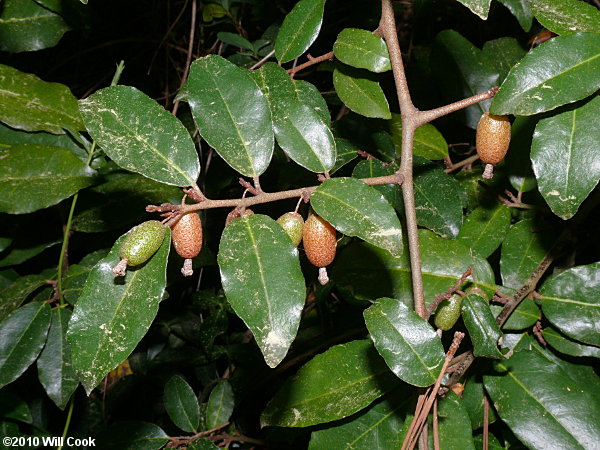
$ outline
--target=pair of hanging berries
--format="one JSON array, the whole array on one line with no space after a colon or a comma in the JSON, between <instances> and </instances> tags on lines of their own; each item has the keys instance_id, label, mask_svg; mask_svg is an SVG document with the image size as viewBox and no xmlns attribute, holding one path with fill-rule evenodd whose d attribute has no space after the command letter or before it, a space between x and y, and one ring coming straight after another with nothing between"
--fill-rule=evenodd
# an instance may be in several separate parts
<instances>
[{"instance_id":1,"label":"pair of hanging berries","mask_svg":"<svg viewBox=\"0 0 600 450\"><path fill-rule=\"evenodd\" d=\"M162 244L166 231L166 225L156 220L151 220L134 227L127 236L120 249L121 262L113 268L113 273L117 276L125 276L127 265L134 266L140 265L150 259ZM184 276L189 276L193 274L192 259L200 253L202 246L203 235L200 217L196 212L189 212L182 215L172 227L171 239L178 254L185 259L183 267L181 271Z\"/></svg>"}]
</instances>

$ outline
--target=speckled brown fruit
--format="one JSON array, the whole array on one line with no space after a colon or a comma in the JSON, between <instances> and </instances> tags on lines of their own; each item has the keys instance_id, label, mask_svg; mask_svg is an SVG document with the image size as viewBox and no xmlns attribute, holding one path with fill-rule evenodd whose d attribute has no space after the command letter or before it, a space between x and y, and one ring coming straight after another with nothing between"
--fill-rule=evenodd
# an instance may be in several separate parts
<instances>
[{"instance_id":1,"label":"speckled brown fruit","mask_svg":"<svg viewBox=\"0 0 600 450\"><path fill-rule=\"evenodd\" d=\"M203 239L203 234L201 220L197 213L192 211L183 215L172 227L172 241L176 251L181 257L185 258L184 265L182 272L184 276L189 276L193 274L191 258L196 257L201 251Z\"/></svg>"},{"instance_id":2,"label":"speckled brown fruit","mask_svg":"<svg viewBox=\"0 0 600 450\"><path fill-rule=\"evenodd\" d=\"M303 244L308 260L315 266L320 268L319 275L319 280L323 285L328 282L327 274L324 268L330 264L335 258L337 242L336 236L336 232L332 225L316 214L311 214L305 222L303 232Z\"/></svg>"},{"instance_id":3,"label":"speckled brown fruit","mask_svg":"<svg viewBox=\"0 0 600 450\"><path fill-rule=\"evenodd\" d=\"M237 207L232 210L229 213L226 218L225 225L228 225L231 221L246 215L252 215L255 213L249 208L243 208Z\"/></svg>"},{"instance_id":4,"label":"speckled brown fruit","mask_svg":"<svg viewBox=\"0 0 600 450\"><path fill-rule=\"evenodd\" d=\"M482 162L486 163L486 166L483 177L486 178L492 178L493 166L503 160L509 147L511 135L511 126L507 116L490 114L487 112L482 115L477 127L476 142L477 152Z\"/></svg>"}]
</instances>

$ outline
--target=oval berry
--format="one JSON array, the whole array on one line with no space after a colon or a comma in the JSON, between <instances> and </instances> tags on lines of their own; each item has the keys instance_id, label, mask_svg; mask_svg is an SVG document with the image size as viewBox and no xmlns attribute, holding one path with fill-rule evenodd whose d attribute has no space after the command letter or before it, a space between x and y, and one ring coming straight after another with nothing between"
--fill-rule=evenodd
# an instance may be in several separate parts
<instances>
[{"instance_id":1,"label":"oval berry","mask_svg":"<svg viewBox=\"0 0 600 450\"><path fill-rule=\"evenodd\" d=\"M442 301L442 303L437 307L434 323L440 329L446 331L452 328L460 317L461 311L462 295L454 294L450 299Z\"/></svg>"},{"instance_id":2,"label":"oval berry","mask_svg":"<svg viewBox=\"0 0 600 450\"><path fill-rule=\"evenodd\" d=\"M246 215L252 215L255 213L249 208L243 208L237 207L235 208L229 212L226 218L225 225L227 226L231 221Z\"/></svg>"},{"instance_id":3,"label":"oval berry","mask_svg":"<svg viewBox=\"0 0 600 450\"><path fill-rule=\"evenodd\" d=\"M302 239L304 225L304 221L301 215L295 212L287 212L278 218L277 221L287 233L295 246L298 246Z\"/></svg>"},{"instance_id":4,"label":"oval berry","mask_svg":"<svg viewBox=\"0 0 600 450\"><path fill-rule=\"evenodd\" d=\"M118 276L125 276L126 265L136 266L146 262L156 252L163 242L166 231L166 226L160 222L155 220L151 220L143 223L133 228L128 234L120 248L120 252L121 262L112 271Z\"/></svg>"},{"instance_id":5,"label":"oval berry","mask_svg":"<svg viewBox=\"0 0 600 450\"><path fill-rule=\"evenodd\" d=\"M306 221L303 230L303 244L308 260L317 267L322 268L328 266L335 258L337 242L335 229L326 220L315 214L311 214Z\"/></svg>"},{"instance_id":6,"label":"oval berry","mask_svg":"<svg viewBox=\"0 0 600 450\"><path fill-rule=\"evenodd\" d=\"M477 127L476 142L477 152L482 162L486 163L486 167L483 178L492 178L493 165L497 164L504 159L509 147L511 136L511 126L508 117L503 115L494 115L487 112L482 115Z\"/></svg>"},{"instance_id":7,"label":"oval berry","mask_svg":"<svg viewBox=\"0 0 600 450\"><path fill-rule=\"evenodd\" d=\"M200 253L203 241L203 233L201 221L199 215L195 212L190 212L183 215L172 227L172 242L177 253L183 258L194 258Z\"/></svg>"}]
</instances>

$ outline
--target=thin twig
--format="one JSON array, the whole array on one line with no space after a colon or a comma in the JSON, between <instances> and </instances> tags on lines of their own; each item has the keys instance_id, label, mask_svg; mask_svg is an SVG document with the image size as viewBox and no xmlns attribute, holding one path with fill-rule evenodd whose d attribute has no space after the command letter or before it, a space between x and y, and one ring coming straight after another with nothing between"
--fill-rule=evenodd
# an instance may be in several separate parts
<instances>
[{"instance_id":1,"label":"thin twig","mask_svg":"<svg viewBox=\"0 0 600 450\"><path fill-rule=\"evenodd\" d=\"M479 159L479 155L475 154L459 162L452 165L443 171L446 173L449 173L457 169L465 166L471 164Z\"/></svg>"},{"instance_id":2,"label":"thin twig","mask_svg":"<svg viewBox=\"0 0 600 450\"><path fill-rule=\"evenodd\" d=\"M484 393L484 397L483 426L483 450L488 450L489 444L489 400L487 394Z\"/></svg>"},{"instance_id":3,"label":"thin twig","mask_svg":"<svg viewBox=\"0 0 600 450\"><path fill-rule=\"evenodd\" d=\"M331 51L325 54L316 57L312 57L308 55L309 60L304 63L287 70L287 71L292 77L298 72L306 68L324 61L330 60L334 59L334 53L335 52Z\"/></svg>"},{"instance_id":4,"label":"thin twig","mask_svg":"<svg viewBox=\"0 0 600 450\"><path fill-rule=\"evenodd\" d=\"M249 68L250 71L253 71L260 67L266 62L274 55L275 51L275 50L270 51L265 57Z\"/></svg>"},{"instance_id":5,"label":"thin twig","mask_svg":"<svg viewBox=\"0 0 600 450\"><path fill-rule=\"evenodd\" d=\"M195 435L189 436L168 437L169 441L170 441L167 447L176 448L182 445L186 445L202 437L209 435L226 427L231 423L227 422L212 429L197 433Z\"/></svg>"},{"instance_id":6,"label":"thin twig","mask_svg":"<svg viewBox=\"0 0 600 450\"><path fill-rule=\"evenodd\" d=\"M194 39L195 35L196 23L196 13L197 7L196 0L192 0L191 20L189 41L185 68L182 77L178 91L181 91L187 79L190 68L193 51ZM172 114L176 116L180 102L179 100L176 100L173 107Z\"/></svg>"}]
</instances>

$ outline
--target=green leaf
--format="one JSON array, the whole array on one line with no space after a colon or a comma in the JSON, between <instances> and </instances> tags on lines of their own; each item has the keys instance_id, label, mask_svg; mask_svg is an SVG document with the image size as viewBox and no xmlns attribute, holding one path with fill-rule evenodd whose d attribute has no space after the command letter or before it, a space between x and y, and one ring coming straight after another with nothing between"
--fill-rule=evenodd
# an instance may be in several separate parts
<instances>
[{"instance_id":1,"label":"green leaf","mask_svg":"<svg viewBox=\"0 0 600 450\"><path fill-rule=\"evenodd\" d=\"M22 276L6 287L0 290L0 321L2 321L11 313L18 308L25 301L28 296L41 287L47 284L46 281L48 277L44 275L25 275L27 276Z\"/></svg>"},{"instance_id":2,"label":"green leaf","mask_svg":"<svg viewBox=\"0 0 600 450\"><path fill-rule=\"evenodd\" d=\"M35 144L45 146L59 147L69 149L76 155L84 155L87 160L87 154L76 142L69 134L53 134L41 131L37 132L29 132L12 128L0 123L0 147L8 147L23 144Z\"/></svg>"},{"instance_id":3,"label":"green leaf","mask_svg":"<svg viewBox=\"0 0 600 450\"><path fill-rule=\"evenodd\" d=\"M364 450L400 448L405 436L402 432L408 410L413 406L414 397L407 395L406 390L400 389L383 398L357 414L328 428L317 430L312 432L308 450L334 449L343 450Z\"/></svg>"},{"instance_id":4,"label":"green leaf","mask_svg":"<svg viewBox=\"0 0 600 450\"><path fill-rule=\"evenodd\" d=\"M600 347L596 346L588 346L569 338L553 327L549 327L542 330L542 336L550 346L562 353L572 356L583 357L593 357L600 358Z\"/></svg>"},{"instance_id":5,"label":"green leaf","mask_svg":"<svg viewBox=\"0 0 600 450\"><path fill-rule=\"evenodd\" d=\"M66 332L68 323L71 316L71 311L65 308L56 308L52 310L52 317L47 339L44 349L41 352L37 361L38 377L46 392L59 409L64 410L69 400L80 383L72 366L71 350L66 338Z\"/></svg>"},{"instance_id":6,"label":"green leaf","mask_svg":"<svg viewBox=\"0 0 600 450\"><path fill-rule=\"evenodd\" d=\"M165 202L177 203L181 197L181 190L176 187L157 182L136 174L126 174L110 180L81 193L78 202L77 212L73 218L72 230L90 233L112 230L139 223L146 218L145 206L152 203L159 204Z\"/></svg>"},{"instance_id":7,"label":"green leaf","mask_svg":"<svg viewBox=\"0 0 600 450\"><path fill-rule=\"evenodd\" d=\"M546 448L551 441L553 448L584 449L593 448L600 439L600 423L596 420L600 415L600 405L594 392L588 386L575 384L561 367L548 361L534 351L521 351L513 354L509 360L497 364L505 372L497 376L484 376L484 384L501 419L524 444L531 448Z\"/></svg>"},{"instance_id":8,"label":"green leaf","mask_svg":"<svg viewBox=\"0 0 600 450\"><path fill-rule=\"evenodd\" d=\"M476 209L467 217L458 234L457 239L478 254L485 258L489 257L500 245L503 241L510 227L511 218L511 214L508 208L502 204L498 203L493 208L489 209L484 207L480 207Z\"/></svg>"},{"instance_id":9,"label":"green leaf","mask_svg":"<svg viewBox=\"0 0 600 450\"><path fill-rule=\"evenodd\" d=\"M248 72L217 55L210 55L192 62L189 76L182 94L189 103L195 120L202 136L228 164L243 175L250 177L256 177L263 173L269 165L272 156L274 143L272 118L267 100Z\"/></svg>"},{"instance_id":10,"label":"green leaf","mask_svg":"<svg viewBox=\"0 0 600 450\"><path fill-rule=\"evenodd\" d=\"M548 224L532 219L527 219L514 224L510 229L502 245L500 267L503 284L511 288L518 289L533 272L544 258L549 254L555 243L559 233Z\"/></svg>"},{"instance_id":11,"label":"green leaf","mask_svg":"<svg viewBox=\"0 0 600 450\"><path fill-rule=\"evenodd\" d=\"M200 166L194 144L187 130L179 120L148 96L134 87L117 85L99 90L86 99L80 101L80 109L89 133L116 164L128 170L139 173L151 179L164 183L179 186L188 186L195 183L200 171Z\"/></svg>"},{"instance_id":12,"label":"green leaf","mask_svg":"<svg viewBox=\"0 0 600 450\"><path fill-rule=\"evenodd\" d=\"M305 300L305 291L304 278L300 269L297 249L281 226L276 222L267 216L255 214L234 220L224 229L219 248L218 260L223 288L228 300L236 313L246 324L253 334L267 364L271 367L275 367L283 360L296 334Z\"/></svg>"},{"instance_id":13,"label":"green leaf","mask_svg":"<svg viewBox=\"0 0 600 450\"><path fill-rule=\"evenodd\" d=\"M0 50L14 53L40 50L55 46L70 28L60 15L34 1L12 0L5 0L0 16Z\"/></svg>"},{"instance_id":14,"label":"green leaf","mask_svg":"<svg viewBox=\"0 0 600 450\"><path fill-rule=\"evenodd\" d=\"M189 385L182 377L175 375L169 379L165 386L164 393L164 400L165 408L169 416L175 425L184 431L196 433L200 422L200 413L198 400L193 390Z\"/></svg>"},{"instance_id":15,"label":"green leaf","mask_svg":"<svg viewBox=\"0 0 600 450\"><path fill-rule=\"evenodd\" d=\"M134 268L128 267L126 277L115 277L111 269L120 261L119 252L126 235L119 238L107 256L98 262L91 271L75 307L69 325L67 336L72 351L73 365L88 395L107 374L127 358L148 330L157 313L159 304L164 295L166 282L166 265L170 247L170 229L161 247L146 263Z\"/></svg>"},{"instance_id":16,"label":"green leaf","mask_svg":"<svg viewBox=\"0 0 600 450\"><path fill-rule=\"evenodd\" d=\"M588 265L575 267L547 279L540 288L542 310L546 318L563 333L572 338L590 345L600 346L600 334L598 329L600 322L600 262Z\"/></svg>"},{"instance_id":17,"label":"green leaf","mask_svg":"<svg viewBox=\"0 0 600 450\"><path fill-rule=\"evenodd\" d=\"M0 387L7 385L18 378L37 358L45 343L51 317L50 306L46 303L32 302L15 311L0 323L0 361Z\"/></svg>"},{"instance_id":18,"label":"green leaf","mask_svg":"<svg viewBox=\"0 0 600 450\"><path fill-rule=\"evenodd\" d=\"M359 162L355 167L352 173L353 178L363 178L385 176L394 174L398 168L396 165L392 164L386 165L381 161L373 158L369 158ZM389 184L387 185L374 185L373 188L380 192L393 207L398 210L402 210L403 206L402 196L400 188L398 184Z\"/></svg>"},{"instance_id":19,"label":"green leaf","mask_svg":"<svg viewBox=\"0 0 600 450\"><path fill-rule=\"evenodd\" d=\"M454 30L446 30L441 32L436 36L431 56L432 68L442 91L445 95L444 99L449 102L455 101L481 93L498 84L499 74L490 61L484 56L483 52ZM487 111L491 100L485 100L454 114L456 117L460 117L470 128L475 129L482 114Z\"/></svg>"},{"instance_id":20,"label":"green leaf","mask_svg":"<svg viewBox=\"0 0 600 450\"><path fill-rule=\"evenodd\" d=\"M99 437L97 442L98 448L111 448L123 450L157 450L161 449L169 442L168 436L161 428L154 424L138 421L128 421L124 422L119 422L111 426L103 433Z\"/></svg>"},{"instance_id":21,"label":"green leaf","mask_svg":"<svg viewBox=\"0 0 600 450\"><path fill-rule=\"evenodd\" d=\"M530 5L534 15L542 26L555 33L561 35L573 34L577 32L587 32L600 33L600 13L597 8L582 1L574 0L529 0Z\"/></svg>"},{"instance_id":22,"label":"green leaf","mask_svg":"<svg viewBox=\"0 0 600 450\"><path fill-rule=\"evenodd\" d=\"M275 54L280 63L284 63L292 60L302 55L316 39L319 33L322 23L324 10L325 0L302 0L297 2L293 9L285 18L279 30L275 43Z\"/></svg>"},{"instance_id":23,"label":"green leaf","mask_svg":"<svg viewBox=\"0 0 600 450\"><path fill-rule=\"evenodd\" d=\"M339 34L334 44L333 49L336 58L347 65L368 70L374 72L383 72L391 70L391 65L387 46L382 38L369 31L355 28L345 28Z\"/></svg>"},{"instance_id":24,"label":"green leaf","mask_svg":"<svg viewBox=\"0 0 600 450\"><path fill-rule=\"evenodd\" d=\"M457 0L478 16L483 20L487 20L490 8L491 0Z\"/></svg>"},{"instance_id":25,"label":"green leaf","mask_svg":"<svg viewBox=\"0 0 600 450\"><path fill-rule=\"evenodd\" d=\"M370 340L358 340L347 343L333 346L323 353L316 356L302 367L295 376L288 379L268 404L261 417L261 426L305 427L344 418L356 413L398 385L398 380L389 370L382 358L378 355Z\"/></svg>"},{"instance_id":26,"label":"green leaf","mask_svg":"<svg viewBox=\"0 0 600 450\"><path fill-rule=\"evenodd\" d=\"M386 97L376 78L371 74L364 70L351 68L349 66L337 65L333 75L334 88L339 97L347 107L358 114L368 117L375 118L390 119L391 115Z\"/></svg>"},{"instance_id":27,"label":"green leaf","mask_svg":"<svg viewBox=\"0 0 600 450\"><path fill-rule=\"evenodd\" d=\"M533 20L533 14L532 14L528 0L499 0L511 13L517 20L522 29L526 32L530 31Z\"/></svg>"},{"instance_id":28,"label":"green leaf","mask_svg":"<svg viewBox=\"0 0 600 450\"><path fill-rule=\"evenodd\" d=\"M333 174L339 170L339 169L355 159L358 155L359 148L346 139L339 138L335 138L336 146L336 161L334 165L328 173Z\"/></svg>"},{"instance_id":29,"label":"green leaf","mask_svg":"<svg viewBox=\"0 0 600 450\"><path fill-rule=\"evenodd\" d=\"M272 111L274 129L278 144L291 159L307 169L317 173L328 171L333 165L335 161L335 142L332 134L327 125L321 119L318 113L311 107L298 102L294 85L286 71L275 63L267 63L259 70L253 73L253 77L268 100Z\"/></svg>"},{"instance_id":30,"label":"green leaf","mask_svg":"<svg viewBox=\"0 0 600 450\"><path fill-rule=\"evenodd\" d=\"M413 154L431 160L440 160L449 156L448 151L448 145L442 134L431 124L426 124L419 127L415 132L414 139ZM397 149L398 155L402 145L402 123L400 115L394 113L389 124L389 129L394 143Z\"/></svg>"},{"instance_id":31,"label":"green leaf","mask_svg":"<svg viewBox=\"0 0 600 450\"><path fill-rule=\"evenodd\" d=\"M206 429L213 429L224 424L229 421L234 408L234 394L231 384L226 380L222 380L215 386L210 395L207 406L206 413Z\"/></svg>"},{"instance_id":32,"label":"green leaf","mask_svg":"<svg viewBox=\"0 0 600 450\"><path fill-rule=\"evenodd\" d=\"M388 366L398 377L409 384L424 387L434 384L439 374L445 358L444 351L440 339L434 329L423 319L405 305L402 301L389 298L381 298L364 312L365 323L378 352L385 360Z\"/></svg>"},{"instance_id":33,"label":"green leaf","mask_svg":"<svg viewBox=\"0 0 600 450\"><path fill-rule=\"evenodd\" d=\"M489 358L504 358L498 348L499 339L502 337L502 333L487 302L478 295L468 295L463 298L461 314L469 335L471 341L474 347L474 355Z\"/></svg>"},{"instance_id":34,"label":"green leaf","mask_svg":"<svg viewBox=\"0 0 600 450\"><path fill-rule=\"evenodd\" d=\"M541 313L534 301L528 298L525 298L512 313L507 321L502 328L504 330L523 330L532 327L537 321L541 319ZM499 305L489 305L495 318L503 308ZM509 289L510 288L500 287L500 290L506 294Z\"/></svg>"},{"instance_id":35,"label":"green leaf","mask_svg":"<svg viewBox=\"0 0 600 450\"><path fill-rule=\"evenodd\" d=\"M84 128L78 109L77 101L68 88L62 84L45 82L34 75L21 72L9 66L0 65L0 120L12 127L27 131L45 131L56 134L63 134L65 129L73 131L83 130Z\"/></svg>"},{"instance_id":36,"label":"green leaf","mask_svg":"<svg viewBox=\"0 0 600 450\"><path fill-rule=\"evenodd\" d=\"M441 167L423 158L416 156L413 161L414 177L413 181L414 185L417 220L419 225L430 229L443 237L456 237L461 227L463 218L463 204L464 190L454 178L444 172Z\"/></svg>"},{"instance_id":37,"label":"green leaf","mask_svg":"<svg viewBox=\"0 0 600 450\"><path fill-rule=\"evenodd\" d=\"M330 223L340 232L350 236L355 236L389 251L392 255L399 256L403 251L401 225L395 212L389 203L377 190L361 181L354 178L332 178L321 184L311 196L311 205L318 214Z\"/></svg>"},{"instance_id":38,"label":"green leaf","mask_svg":"<svg viewBox=\"0 0 600 450\"><path fill-rule=\"evenodd\" d=\"M439 401L438 414L438 428L440 444L440 448L451 450L475 450L471 428L470 418L466 409L463 405L463 401L451 390L444 398ZM429 435L432 439L433 433Z\"/></svg>"},{"instance_id":39,"label":"green leaf","mask_svg":"<svg viewBox=\"0 0 600 450\"><path fill-rule=\"evenodd\" d=\"M498 82L502 82L506 77L512 67L520 61L525 56L526 52L515 38L511 37L502 37L485 43L482 49L484 54L488 60L493 62L500 76Z\"/></svg>"},{"instance_id":40,"label":"green leaf","mask_svg":"<svg viewBox=\"0 0 600 450\"><path fill-rule=\"evenodd\" d=\"M0 158L2 162L0 169L0 211L15 214L21 214L28 213L54 205L69 197L81 189L92 184L95 171L91 169L82 161L66 149L33 145L21 145L8 148L0 149ZM47 189L50 184L53 189Z\"/></svg>"},{"instance_id":41,"label":"green leaf","mask_svg":"<svg viewBox=\"0 0 600 450\"><path fill-rule=\"evenodd\" d=\"M347 246L341 250L333 265L332 278L337 285L349 289L359 299L372 301L381 297L390 297L399 299L409 306L413 303L412 285L408 252L406 248L401 258L394 258L386 251L361 243ZM440 238L428 230L419 230L421 250L424 291L426 303L432 302L436 294L443 293L457 282L470 265L475 273L470 277L475 285L491 296L496 290L493 272L486 260L471 253L469 249L457 241Z\"/></svg>"},{"instance_id":42,"label":"green leaf","mask_svg":"<svg viewBox=\"0 0 600 450\"><path fill-rule=\"evenodd\" d=\"M492 102L489 113L501 114L530 115L550 110L562 105L582 99L596 91L600 86L600 78L596 75L600 70L600 40L596 33L577 33L572 35L556 37L533 49L516 65L512 68Z\"/></svg>"},{"instance_id":43,"label":"green leaf","mask_svg":"<svg viewBox=\"0 0 600 450\"><path fill-rule=\"evenodd\" d=\"M46 250L63 241L60 239L55 239L47 242L31 245L25 248L13 247L10 250L6 255L0 258L0 268L20 264L32 258Z\"/></svg>"},{"instance_id":44,"label":"green leaf","mask_svg":"<svg viewBox=\"0 0 600 450\"><path fill-rule=\"evenodd\" d=\"M471 428L475 430L483 427L484 421L484 411L485 405L484 396L487 395L484 391L483 382L481 373L473 373L471 371L464 383L464 390L461 397L462 403L469 415L471 423ZM497 420L497 415L493 407L490 406L488 410L490 424Z\"/></svg>"},{"instance_id":45,"label":"green leaf","mask_svg":"<svg viewBox=\"0 0 600 450\"><path fill-rule=\"evenodd\" d=\"M313 84L303 80L294 80L293 84L297 98L301 103L310 107L316 112L325 124L329 127L331 126L331 118L327 103L319 91Z\"/></svg>"},{"instance_id":46,"label":"green leaf","mask_svg":"<svg viewBox=\"0 0 600 450\"><path fill-rule=\"evenodd\" d=\"M232 33L228 32L218 32L216 38L227 44L244 49L251 51L254 51L254 47L248 40L237 34Z\"/></svg>"},{"instance_id":47,"label":"green leaf","mask_svg":"<svg viewBox=\"0 0 600 450\"><path fill-rule=\"evenodd\" d=\"M227 15L228 11L218 4L212 3L207 3L203 5L202 13L203 21L206 22L210 22L216 18L221 18Z\"/></svg>"},{"instance_id":48,"label":"green leaf","mask_svg":"<svg viewBox=\"0 0 600 450\"><path fill-rule=\"evenodd\" d=\"M531 147L534 132L538 119L534 116L518 116L513 123L511 128L511 141L509 151L505 160L506 164L506 171L508 172L511 185L519 192L527 192L537 188L537 182L533 171L530 157Z\"/></svg>"},{"instance_id":49,"label":"green leaf","mask_svg":"<svg viewBox=\"0 0 600 450\"><path fill-rule=\"evenodd\" d=\"M600 97L596 96L585 104L539 121L536 128L531 149L531 159L540 192L554 213L563 219L570 219L600 180L600 166L596 164L600 142L600 128L596 125L600 115Z\"/></svg>"}]
</instances>

